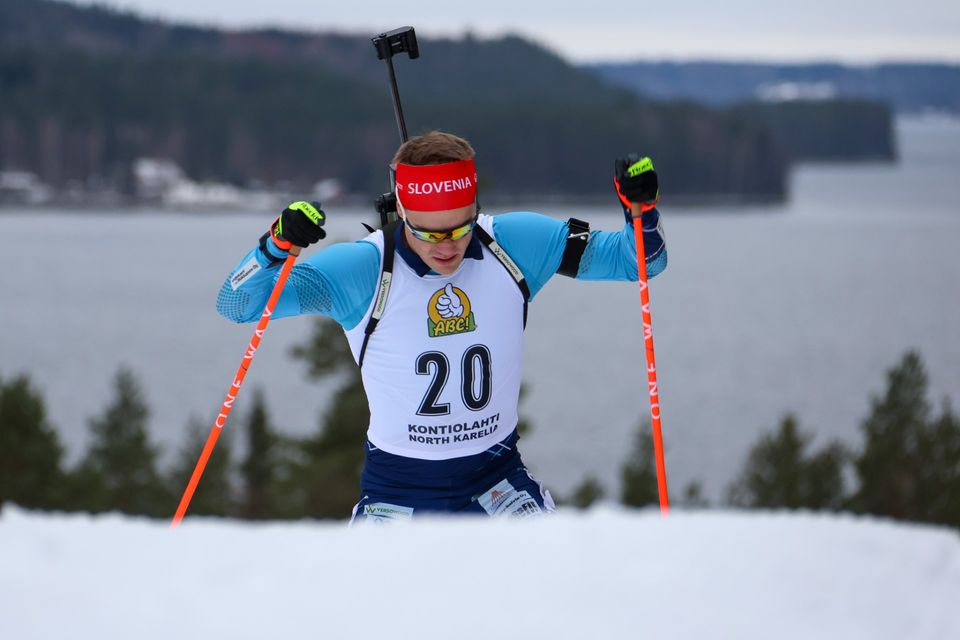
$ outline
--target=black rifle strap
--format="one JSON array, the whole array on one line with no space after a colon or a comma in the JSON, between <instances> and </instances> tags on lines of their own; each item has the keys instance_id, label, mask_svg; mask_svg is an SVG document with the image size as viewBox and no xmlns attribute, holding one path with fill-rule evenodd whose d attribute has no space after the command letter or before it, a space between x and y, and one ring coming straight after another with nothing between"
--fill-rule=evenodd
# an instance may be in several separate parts
<instances>
[{"instance_id":1,"label":"black rifle strap","mask_svg":"<svg viewBox=\"0 0 960 640\"><path fill-rule=\"evenodd\" d=\"M383 229L383 264L379 283L376 292L373 310L370 318L365 328L365 334L358 361L359 366L362 367L365 353L370 337L374 331L384 311L392 280L392 275L394 263L396 229L402 223L399 219L387 224Z\"/></svg>"},{"instance_id":2,"label":"black rifle strap","mask_svg":"<svg viewBox=\"0 0 960 640\"><path fill-rule=\"evenodd\" d=\"M473 231L490 252L497 258L514 280L520 290L523 297L524 306L523 313L523 322L524 330L527 322L528 303L530 296L530 291L522 272L516 264L505 251L481 226L477 225Z\"/></svg>"}]
</instances>

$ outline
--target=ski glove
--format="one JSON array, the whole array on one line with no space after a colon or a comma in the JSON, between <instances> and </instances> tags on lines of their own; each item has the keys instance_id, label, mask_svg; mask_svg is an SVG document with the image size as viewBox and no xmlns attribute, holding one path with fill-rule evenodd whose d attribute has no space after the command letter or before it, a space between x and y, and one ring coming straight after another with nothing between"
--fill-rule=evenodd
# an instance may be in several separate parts
<instances>
[{"instance_id":1,"label":"ski glove","mask_svg":"<svg viewBox=\"0 0 960 640\"><path fill-rule=\"evenodd\" d=\"M270 230L270 235L278 248L287 251L294 245L300 247L305 247L318 241L326 236L326 232L322 227L326 217L319 202L298 201L289 205L272 224Z\"/></svg>"},{"instance_id":2,"label":"ski glove","mask_svg":"<svg viewBox=\"0 0 960 640\"><path fill-rule=\"evenodd\" d=\"M624 157L616 160L614 183L618 197L625 210L626 214L631 215L631 203L639 203L644 213L653 209L659 199L659 187L658 178L651 159L647 157L641 157L634 152Z\"/></svg>"}]
</instances>

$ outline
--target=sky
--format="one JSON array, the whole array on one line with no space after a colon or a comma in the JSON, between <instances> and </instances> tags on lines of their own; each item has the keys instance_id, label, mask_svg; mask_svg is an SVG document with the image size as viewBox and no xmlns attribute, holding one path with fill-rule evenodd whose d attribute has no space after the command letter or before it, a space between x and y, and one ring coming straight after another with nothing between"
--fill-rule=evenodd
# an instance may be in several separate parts
<instances>
[{"instance_id":1,"label":"sky","mask_svg":"<svg viewBox=\"0 0 960 640\"><path fill-rule=\"evenodd\" d=\"M367 0L361 4L311 0L274 0L264 3L239 3L234 0L69 0L77 4L100 4L134 11L143 15L232 28L279 26L308 30L344 30L367 34L410 24L423 36L458 36L468 31L483 38L514 32L539 42L575 62L646 59L713 59L799 62L829 60L860 64L891 60L960 62L960 3L956 0L921 0L913 2L846 0L727 0L721 3L702 0L595 4L580 1L522 2L515 0L490 0L468 4L437 0L421 0L415 3Z\"/></svg>"}]
</instances>

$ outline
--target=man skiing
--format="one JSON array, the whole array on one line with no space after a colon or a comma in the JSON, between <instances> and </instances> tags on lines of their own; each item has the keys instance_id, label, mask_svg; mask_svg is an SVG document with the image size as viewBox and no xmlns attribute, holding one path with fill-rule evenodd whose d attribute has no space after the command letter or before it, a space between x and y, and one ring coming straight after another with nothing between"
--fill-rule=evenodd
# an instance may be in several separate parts
<instances>
[{"instance_id":1,"label":"man skiing","mask_svg":"<svg viewBox=\"0 0 960 640\"><path fill-rule=\"evenodd\" d=\"M351 522L405 519L420 513L449 512L527 517L554 510L550 494L528 473L518 451L516 431L521 374L522 341L528 303L556 272L583 280L637 280L637 269L630 203L641 203L648 276L653 277L665 268L668 259L656 204L659 193L651 161L631 156L617 161L615 183L628 223L618 232L590 231L587 224L573 218L565 223L536 213L514 212L491 217L478 212L474 150L463 138L436 131L405 141L393 159L399 220L357 242L334 244L294 266L272 317L314 313L330 316L342 326L361 374L371 413L359 498ZM286 209L228 277L217 300L218 313L237 323L257 320L287 253L293 246L305 247L325 237L325 216L318 203L296 202Z\"/></svg>"}]
</instances>

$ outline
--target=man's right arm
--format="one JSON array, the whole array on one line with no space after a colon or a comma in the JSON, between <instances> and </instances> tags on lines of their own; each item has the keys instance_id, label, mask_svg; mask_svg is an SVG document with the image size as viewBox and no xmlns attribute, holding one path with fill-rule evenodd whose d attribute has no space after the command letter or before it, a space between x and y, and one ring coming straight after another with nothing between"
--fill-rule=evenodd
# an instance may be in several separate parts
<instances>
[{"instance_id":1,"label":"man's right arm","mask_svg":"<svg viewBox=\"0 0 960 640\"><path fill-rule=\"evenodd\" d=\"M274 319L308 313L322 314L331 317L347 329L355 327L362 319L372 300L379 274L380 264L380 251L371 242L359 241L351 243L337 243L312 255L293 267L273 314ZM280 255L266 255L261 245L248 253L231 272L222 286L217 299L217 311L228 320L239 323L258 320L280 272L280 266L285 253L274 246L269 250Z\"/></svg>"}]
</instances>

